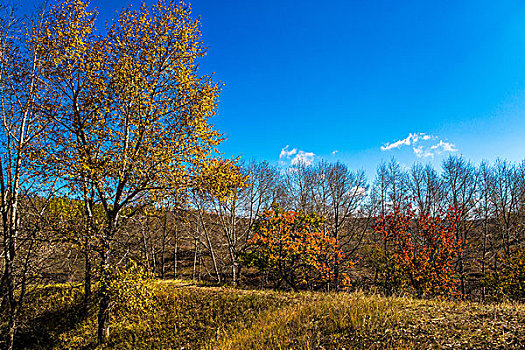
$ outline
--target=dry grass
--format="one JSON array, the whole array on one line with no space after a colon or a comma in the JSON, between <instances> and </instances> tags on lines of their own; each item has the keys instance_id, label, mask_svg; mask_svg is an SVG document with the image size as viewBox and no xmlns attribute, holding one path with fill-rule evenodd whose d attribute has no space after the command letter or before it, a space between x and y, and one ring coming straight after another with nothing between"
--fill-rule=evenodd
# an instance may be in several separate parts
<instances>
[{"instance_id":1,"label":"dry grass","mask_svg":"<svg viewBox=\"0 0 525 350\"><path fill-rule=\"evenodd\" d=\"M500 304L482 305L474 303L419 300L408 298L386 298L378 296L366 296L362 294L341 294L313 296L307 303L266 313L248 329L238 330L207 348L210 349L405 349L495 349L525 349L525 306L521 304Z\"/></svg>"},{"instance_id":2,"label":"dry grass","mask_svg":"<svg viewBox=\"0 0 525 350\"><path fill-rule=\"evenodd\" d=\"M151 292L141 307L124 303L115 307L111 340L103 346L95 345L95 310L87 317L81 317L76 311L81 299L78 288L68 285L42 288L34 294L31 310L27 317L20 344L26 348L47 349L297 349L525 349L525 304L485 304L404 298L387 298L376 295L368 296L362 293L292 293L244 290L224 287L197 286L185 281L151 282L148 287Z\"/></svg>"}]
</instances>

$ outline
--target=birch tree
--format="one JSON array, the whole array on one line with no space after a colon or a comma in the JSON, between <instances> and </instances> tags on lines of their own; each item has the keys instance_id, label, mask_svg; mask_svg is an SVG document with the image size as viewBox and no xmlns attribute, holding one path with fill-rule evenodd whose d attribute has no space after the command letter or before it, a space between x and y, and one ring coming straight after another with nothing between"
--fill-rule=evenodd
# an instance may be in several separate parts
<instances>
[{"instance_id":1,"label":"birch tree","mask_svg":"<svg viewBox=\"0 0 525 350\"><path fill-rule=\"evenodd\" d=\"M43 28L34 38L45 61L44 74L50 95L54 96L50 115L56 127L52 130L49 151L43 157L65 181L84 184L88 188L93 188L97 202L103 207L104 217L103 228L96 242L100 265L100 293L98 303L98 340L103 343L109 335L109 313L112 296L110 285L112 277L112 243L124 217L132 215L134 210L161 198L163 194L186 188L199 167L214 154L214 148L221 140L220 134L211 127L207 120L216 113L216 104L220 86L209 77L198 75L198 60L205 55L199 21L192 18L190 7L182 3L166 3L161 0L149 9L143 4L138 10L130 7L121 11L103 36L96 32L96 12L88 10L88 2L80 0L69 0L53 6Z\"/></svg>"},{"instance_id":2,"label":"birch tree","mask_svg":"<svg viewBox=\"0 0 525 350\"><path fill-rule=\"evenodd\" d=\"M0 9L0 130L0 215L2 235L0 255L3 259L0 286L1 303L8 310L8 321L7 348L12 349L25 294L29 263L33 256L26 253L34 249L35 236L40 230L28 222L29 218L22 211L22 202L30 191L36 191L35 186L44 184L42 179L36 180L39 175L34 160L36 151L43 146L48 124L43 117L42 110L48 103L45 92L46 87L41 80L42 58L29 38L32 28L40 28L43 14L28 19L25 26L15 14L15 10L7 5Z\"/></svg>"}]
</instances>

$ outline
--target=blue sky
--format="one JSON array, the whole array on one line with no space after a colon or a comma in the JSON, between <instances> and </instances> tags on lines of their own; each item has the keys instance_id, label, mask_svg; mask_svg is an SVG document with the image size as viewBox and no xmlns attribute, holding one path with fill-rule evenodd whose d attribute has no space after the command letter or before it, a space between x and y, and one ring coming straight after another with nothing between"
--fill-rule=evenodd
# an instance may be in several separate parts
<instances>
[{"instance_id":1,"label":"blue sky","mask_svg":"<svg viewBox=\"0 0 525 350\"><path fill-rule=\"evenodd\" d=\"M192 2L193 14L201 19L204 39L210 50L201 65L203 72L215 72L215 79L225 83L220 99L219 115L211 122L229 138L220 147L229 156L241 155L245 159L264 159L277 164L280 160L289 163L298 157L341 161L356 169L363 169L372 177L379 162L394 157L407 167L415 162L438 164L449 154L460 154L476 163L484 159L493 160L499 157L519 162L525 155L525 2L514 0L484 1L312 1L270 0L260 1L238 0L196 0ZM127 0L91 0L91 7L97 7L102 21L111 19L117 10L131 2ZM37 1L24 0L21 4L26 11Z\"/></svg>"}]
</instances>

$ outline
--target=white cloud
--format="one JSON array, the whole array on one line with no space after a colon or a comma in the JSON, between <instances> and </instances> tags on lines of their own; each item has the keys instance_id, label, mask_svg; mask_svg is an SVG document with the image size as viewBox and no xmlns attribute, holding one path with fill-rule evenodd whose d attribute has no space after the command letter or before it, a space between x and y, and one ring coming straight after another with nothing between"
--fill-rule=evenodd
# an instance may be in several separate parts
<instances>
[{"instance_id":1,"label":"white cloud","mask_svg":"<svg viewBox=\"0 0 525 350\"><path fill-rule=\"evenodd\" d=\"M312 165L315 159L316 155L312 152L306 152L293 147L291 150L289 145L285 146L287 147L282 148L279 157L279 164L284 168L291 168L296 167L300 165L308 166Z\"/></svg>"},{"instance_id":2,"label":"white cloud","mask_svg":"<svg viewBox=\"0 0 525 350\"><path fill-rule=\"evenodd\" d=\"M455 152L458 150L457 149L454 144L447 142L442 141L444 140L440 140L440 141L438 144L431 146L431 149L434 150L439 153L446 152Z\"/></svg>"},{"instance_id":3,"label":"white cloud","mask_svg":"<svg viewBox=\"0 0 525 350\"><path fill-rule=\"evenodd\" d=\"M432 139L436 138L434 137L436 136L426 134L424 133L409 133L409 135L404 139L391 143L387 143L383 146L381 146L381 150L383 151L390 150L395 148L399 148L406 145L406 146L410 146L411 144L415 144L420 140L424 140L424 141Z\"/></svg>"},{"instance_id":4,"label":"white cloud","mask_svg":"<svg viewBox=\"0 0 525 350\"><path fill-rule=\"evenodd\" d=\"M335 150L331 153L333 157L334 156L339 152L338 150Z\"/></svg>"},{"instance_id":5,"label":"white cloud","mask_svg":"<svg viewBox=\"0 0 525 350\"><path fill-rule=\"evenodd\" d=\"M288 150L289 146L288 144L286 147L282 148L279 157L279 159L289 159L294 155L297 153L297 149L295 148L291 150Z\"/></svg>"},{"instance_id":6,"label":"white cloud","mask_svg":"<svg viewBox=\"0 0 525 350\"><path fill-rule=\"evenodd\" d=\"M414 146L413 149L414 153L418 158L422 158L433 157L434 155L432 152L427 149L424 149L423 146L419 145L421 146Z\"/></svg>"},{"instance_id":7,"label":"white cloud","mask_svg":"<svg viewBox=\"0 0 525 350\"><path fill-rule=\"evenodd\" d=\"M399 140L393 143L387 143L383 146L381 146L381 150L383 151L390 150L395 148L399 148L404 145L410 145L411 143L412 138L412 134L408 134L410 135L406 138L401 140Z\"/></svg>"},{"instance_id":8,"label":"white cloud","mask_svg":"<svg viewBox=\"0 0 525 350\"><path fill-rule=\"evenodd\" d=\"M381 150L385 151L394 149L398 149L405 146L412 146L413 153L419 158L423 158L434 157L434 155L443 153L444 152L456 152L457 150L456 146L452 143L441 140L437 144L431 145L429 141L439 139L437 136L431 135L424 133L409 133L409 135L405 138L392 143L387 143L381 146Z\"/></svg>"},{"instance_id":9,"label":"white cloud","mask_svg":"<svg viewBox=\"0 0 525 350\"><path fill-rule=\"evenodd\" d=\"M315 155L313 152L309 152L299 151L295 157L291 160L291 165L294 166L302 164L303 165L309 166L313 163Z\"/></svg>"}]
</instances>

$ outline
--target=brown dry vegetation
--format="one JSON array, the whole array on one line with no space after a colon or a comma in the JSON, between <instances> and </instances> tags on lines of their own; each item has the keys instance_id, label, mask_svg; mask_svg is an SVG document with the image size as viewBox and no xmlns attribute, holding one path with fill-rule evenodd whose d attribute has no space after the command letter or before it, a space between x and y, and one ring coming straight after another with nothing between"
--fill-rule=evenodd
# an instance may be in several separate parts
<instances>
[{"instance_id":1,"label":"brown dry vegetation","mask_svg":"<svg viewBox=\"0 0 525 350\"><path fill-rule=\"evenodd\" d=\"M226 287L199 286L185 281L156 281L137 286L134 290L139 292L142 301L137 305L137 299L132 295L123 295L115 306L112 333L108 342L101 346L96 345L96 319L94 309L85 317L81 311L81 288L76 285L59 285L37 288L30 295L30 305L19 336L19 347L27 349L339 349L495 349L519 349L525 347L525 305L517 303L484 304L435 300L421 300L404 297L386 297L359 293L337 293L333 294L306 292L299 293L238 289Z\"/></svg>"}]
</instances>

